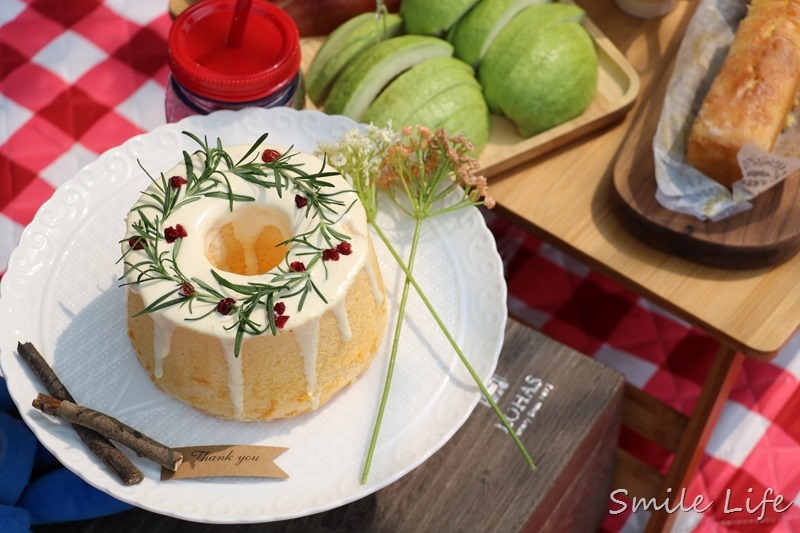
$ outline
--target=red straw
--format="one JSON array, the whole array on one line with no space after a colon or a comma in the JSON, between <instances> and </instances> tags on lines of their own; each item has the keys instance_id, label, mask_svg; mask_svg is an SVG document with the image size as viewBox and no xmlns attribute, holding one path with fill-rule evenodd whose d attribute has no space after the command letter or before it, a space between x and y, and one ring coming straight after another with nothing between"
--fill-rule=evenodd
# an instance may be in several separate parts
<instances>
[{"instance_id":1,"label":"red straw","mask_svg":"<svg viewBox=\"0 0 800 533\"><path fill-rule=\"evenodd\" d=\"M250 9L252 0L237 0L234 10L233 18L226 42L227 46L232 47L237 47L241 45L242 40Z\"/></svg>"}]
</instances>

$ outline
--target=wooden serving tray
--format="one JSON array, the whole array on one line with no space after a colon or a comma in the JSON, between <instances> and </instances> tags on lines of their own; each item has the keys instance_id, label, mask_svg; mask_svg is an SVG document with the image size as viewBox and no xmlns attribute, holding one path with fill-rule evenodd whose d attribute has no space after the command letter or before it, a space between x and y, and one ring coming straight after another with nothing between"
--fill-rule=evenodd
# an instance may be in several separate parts
<instances>
[{"instance_id":1,"label":"wooden serving tray","mask_svg":"<svg viewBox=\"0 0 800 533\"><path fill-rule=\"evenodd\" d=\"M622 54L590 19L584 18L583 25L594 40L598 56L598 88L594 99L581 116L529 138L523 138L509 119L496 115L492 116L491 133L489 141L479 157L483 174L488 177L496 175L562 146L603 127L625 116L635 102L640 90L640 81L637 72ZM301 37L301 51L302 55L301 70L306 73L313 59L324 40L324 36ZM170 14L174 17L199 0L169 0ZM306 108L315 109L314 104L306 97ZM564 3L576 3L571 0L558 0ZM386 5L396 6L397 1Z\"/></svg>"},{"instance_id":2,"label":"wooden serving tray","mask_svg":"<svg viewBox=\"0 0 800 533\"><path fill-rule=\"evenodd\" d=\"M798 176L792 176L754 199L753 208L720 221L701 221L692 216L673 212L661 206L655 198L656 184L652 143L657 127L670 76L663 76L657 83L650 99L641 104L615 162L610 197L613 210L627 229L647 244L686 259L707 265L729 269L752 269L777 265L791 258L800 250L800 183Z\"/></svg>"},{"instance_id":3,"label":"wooden serving tray","mask_svg":"<svg viewBox=\"0 0 800 533\"><path fill-rule=\"evenodd\" d=\"M640 81L637 73L625 57L595 25L592 21L586 18L583 24L595 42L598 55L598 89L593 101L582 115L551 129L526 139L521 136L512 122L505 117L493 115L489 141L479 157L483 175L493 176L542 155L603 127L623 117L632 106L639 93ZM302 63L301 69L306 72L319 48L324 41L324 37L301 38ZM307 99L306 108L315 109L314 105Z\"/></svg>"}]
</instances>

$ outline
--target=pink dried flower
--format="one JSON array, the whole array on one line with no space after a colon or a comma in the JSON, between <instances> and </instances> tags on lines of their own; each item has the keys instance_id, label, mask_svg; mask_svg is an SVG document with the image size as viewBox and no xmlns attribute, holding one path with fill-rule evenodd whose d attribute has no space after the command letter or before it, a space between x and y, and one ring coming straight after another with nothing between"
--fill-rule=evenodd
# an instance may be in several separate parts
<instances>
[{"instance_id":1,"label":"pink dried flower","mask_svg":"<svg viewBox=\"0 0 800 533\"><path fill-rule=\"evenodd\" d=\"M430 200L439 197L441 189L461 184L464 193L462 201L466 205L481 203L488 207L494 206L494 200L489 197L485 178L477 175L479 163L471 154L474 150L473 144L462 134L451 137L442 127L432 131L425 126L403 127L401 139L388 148L380 169L378 184L392 195L400 191L408 197L417 216L429 216L433 207ZM444 209L452 210L452 206Z\"/></svg>"}]
</instances>

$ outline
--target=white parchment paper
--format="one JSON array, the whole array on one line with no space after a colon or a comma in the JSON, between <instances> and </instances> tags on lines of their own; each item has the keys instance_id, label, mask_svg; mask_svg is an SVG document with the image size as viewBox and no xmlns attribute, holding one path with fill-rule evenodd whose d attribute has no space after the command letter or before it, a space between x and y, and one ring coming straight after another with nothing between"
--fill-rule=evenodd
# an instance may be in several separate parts
<instances>
[{"instance_id":1,"label":"white parchment paper","mask_svg":"<svg viewBox=\"0 0 800 533\"><path fill-rule=\"evenodd\" d=\"M751 208L750 200L778 183L800 166L800 131L796 118L788 123L795 125L783 132L773 153L769 154L751 144L744 145L738 156L744 177L733 185L732 191L686 164L685 159L686 142L695 116L710 85L724 60L739 22L746 14L746 3L741 0L701 0L679 48L653 144L657 185L656 197L660 204L673 211L689 214L699 219L719 220Z\"/></svg>"}]
</instances>

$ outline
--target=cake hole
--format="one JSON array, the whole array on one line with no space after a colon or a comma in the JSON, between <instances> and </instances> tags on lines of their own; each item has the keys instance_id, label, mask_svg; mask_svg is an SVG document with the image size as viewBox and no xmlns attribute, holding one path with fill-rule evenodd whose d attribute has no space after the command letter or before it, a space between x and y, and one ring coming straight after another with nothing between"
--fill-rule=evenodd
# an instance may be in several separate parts
<instances>
[{"instance_id":1,"label":"cake hole","mask_svg":"<svg viewBox=\"0 0 800 533\"><path fill-rule=\"evenodd\" d=\"M256 206L239 207L216 225L207 237L206 253L209 260L215 268L228 272L250 276L266 273L282 262L288 252L289 246L281 243L290 237L290 224L285 214L277 210Z\"/></svg>"}]
</instances>

